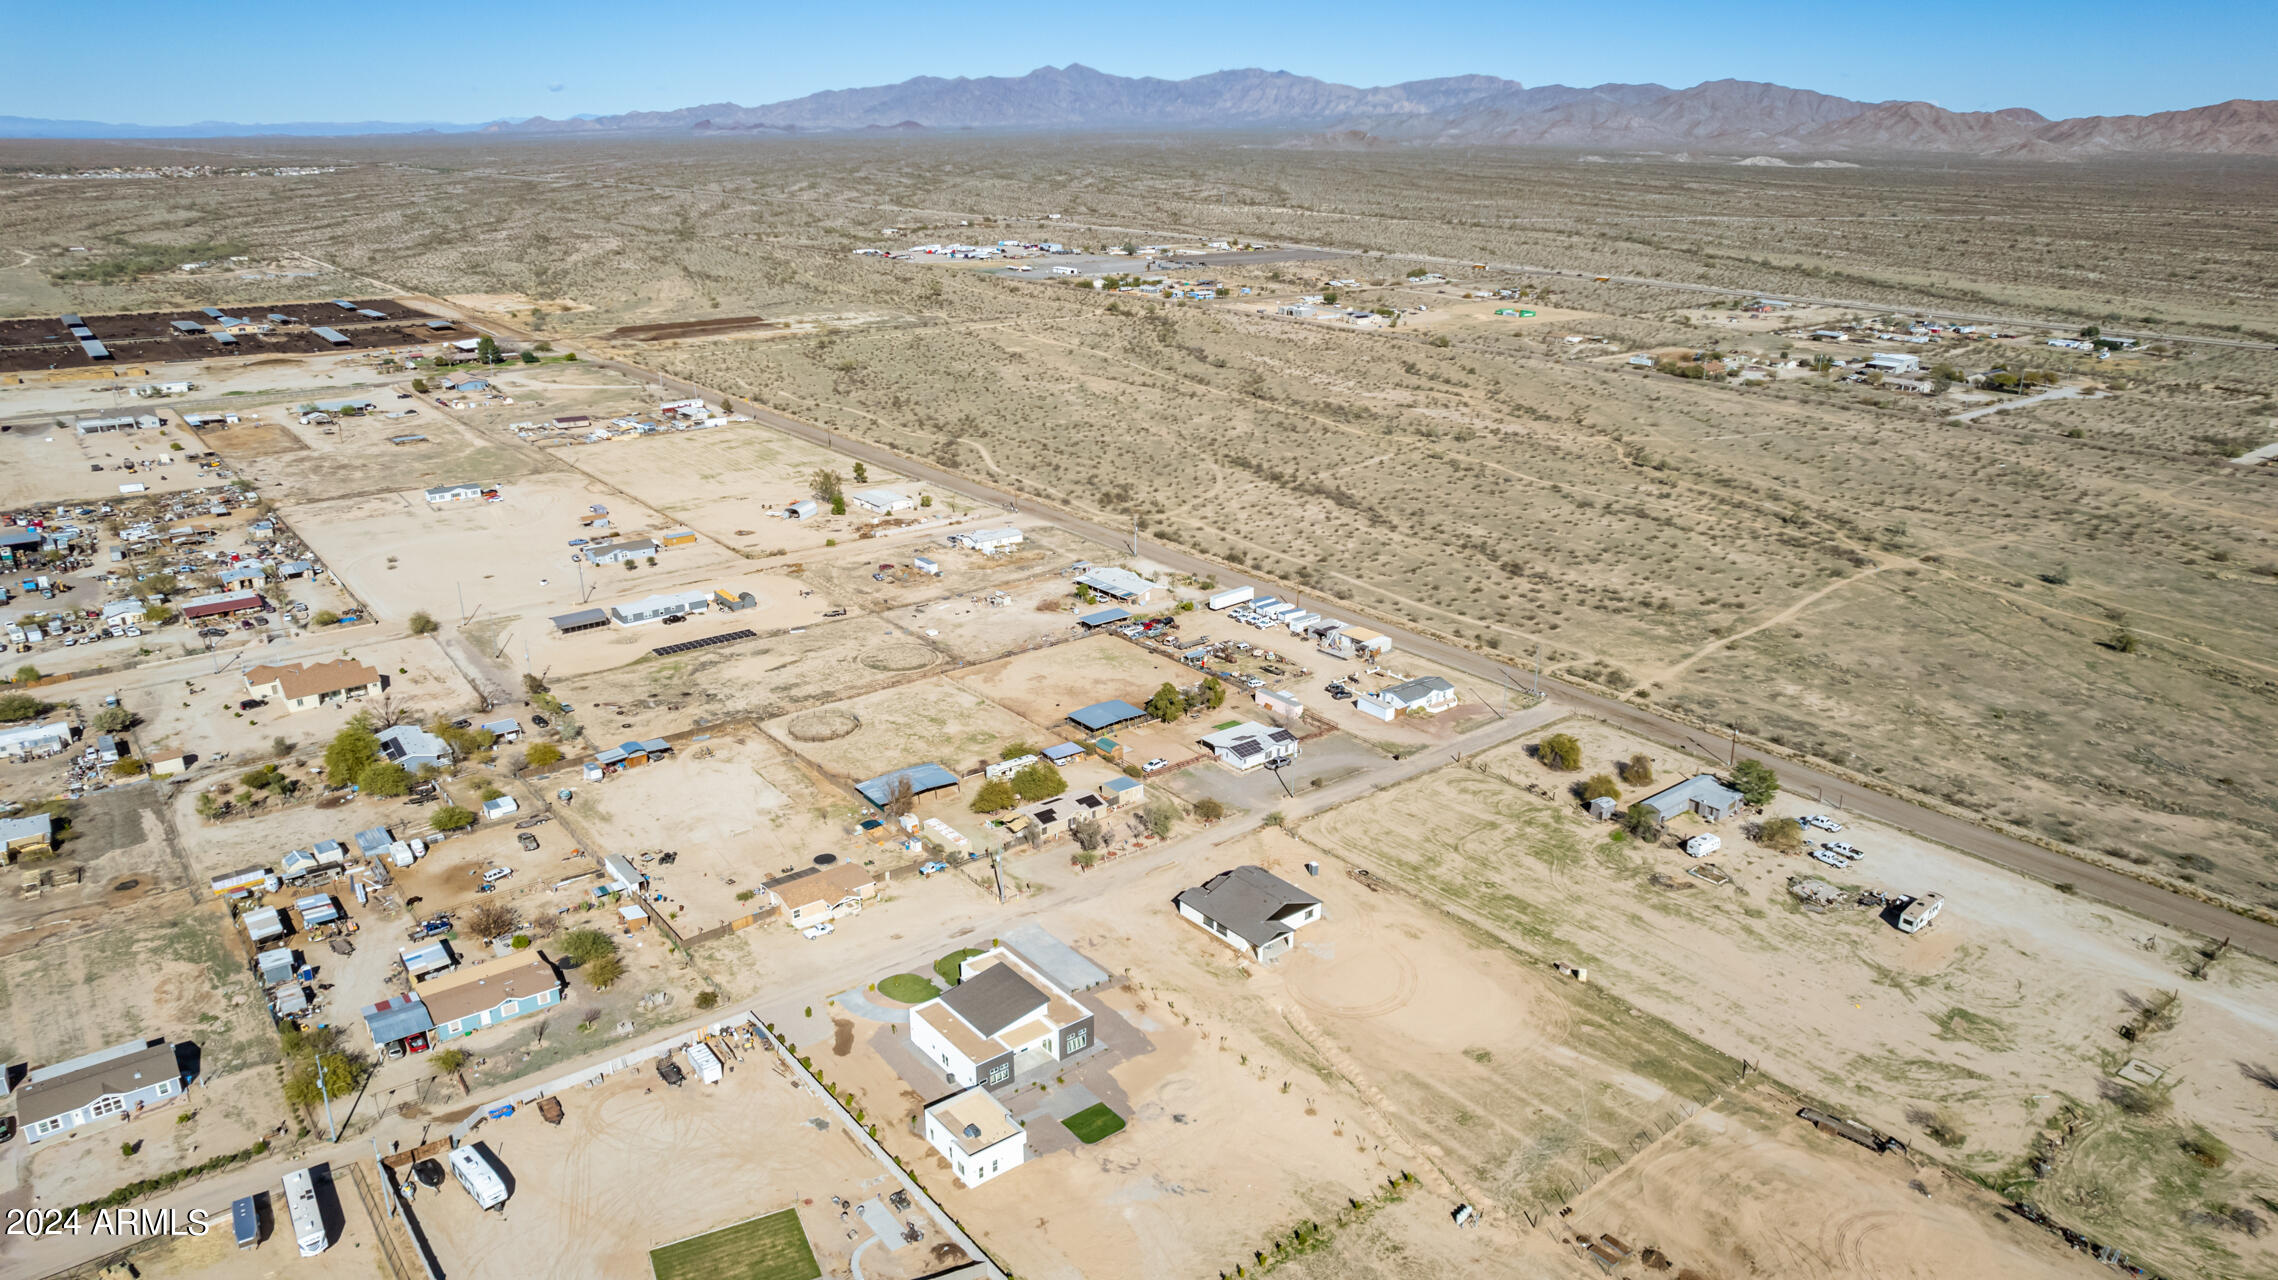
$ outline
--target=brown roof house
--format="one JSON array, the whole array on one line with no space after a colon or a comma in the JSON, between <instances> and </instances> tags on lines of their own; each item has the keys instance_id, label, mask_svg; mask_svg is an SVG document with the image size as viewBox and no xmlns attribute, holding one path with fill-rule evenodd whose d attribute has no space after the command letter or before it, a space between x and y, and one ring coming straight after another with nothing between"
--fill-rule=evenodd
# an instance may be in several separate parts
<instances>
[{"instance_id":1,"label":"brown roof house","mask_svg":"<svg viewBox=\"0 0 2278 1280\"><path fill-rule=\"evenodd\" d=\"M34 1071L17 1091L17 1111L27 1142L35 1144L112 1117L132 1118L155 1106L169 1104L181 1098L185 1083L175 1046L166 1041L137 1039Z\"/></svg>"},{"instance_id":2,"label":"brown roof house","mask_svg":"<svg viewBox=\"0 0 2278 1280\"><path fill-rule=\"evenodd\" d=\"M436 1041L466 1035L528 1013L557 1005L564 999L564 983L550 962L534 949L513 953L440 973L417 984L414 994L425 1006L433 1024L433 1037Z\"/></svg>"},{"instance_id":3,"label":"brown roof house","mask_svg":"<svg viewBox=\"0 0 2278 1280\"><path fill-rule=\"evenodd\" d=\"M384 681L379 670L353 659L341 659L322 663L253 666L243 674L247 690L252 696L283 700L288 712L300 712L324 705L378 694Z\"/></svg>"},{"instance_id":4,"label":"brown roof house","mask_svg":"<svg viewBox=\"0 0 2278 1280\"><path fill-rule=\"evenodd\" d=\"M766 882L763 887L794 929L858 913L866 902L876 899L880 884L867 868L852 863L839 863L828 867L810 868Z\"/></svg>"}]
</instances>

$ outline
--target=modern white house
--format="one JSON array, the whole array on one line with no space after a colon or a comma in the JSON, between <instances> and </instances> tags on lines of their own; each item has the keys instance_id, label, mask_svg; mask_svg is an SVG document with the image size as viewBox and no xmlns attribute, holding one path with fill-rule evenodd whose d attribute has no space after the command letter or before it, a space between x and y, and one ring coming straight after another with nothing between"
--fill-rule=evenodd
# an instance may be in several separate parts
<instances>
[{"instance_id":1,"label":"modern white house","mask_svg":"<svg viewBox=\"0 0 2278 1280\"><path fill-rule=\"evenodd\" d=\"M1280 760L1293 759L1301 753L1301 745L1296 735L1288 730L1244 721L1232 727L1203 737L1199 742L1213 751L1221 762L1239 771L1248 771Z\"/></svg>"},{"instance_id":2,"label":"modern white house","mask_svg":"<svg viewBox=\"0 0 2278 1280\"><path fill-rule=\"evenodd\" d=\"M131 1118L179 1099L185 1085L174 1045L168 1042L137 1039L31 1072L16 1094L16 1110L27 1142L35 1144L108 1118Z\"/></svg>"},{"instance_id":3,"label":"modern white house","mask_svg":"<svg viewBox=\"0 0 2278 1280\"><path fill-rule=\"evenodd\" d=\"M889 515L899 511L914 509L917 505L916 500L895 490L880 488L873 488L845 494L849 503L879 515Z\"/></svg>"},{"instance_id":4,"label":"modern white house","mask_svg":"<svg viewBox=\"0 0 2278 1280\"><path fill-rule=\"evenodd\" d=\"M1413 711L1424 714L1437 714L1458 705L1459 697L1455 688L1449 681L1437 676L1427 676L1409 680L1357 698L1356 705L1363 712L1381 720L1389 721L1397 715Z\"/></svg>"},{"instance_id":5,"label":"modern white house","mask_svg":"<svg viewBox=\"0 0 2278 1280\"><path fill-rule=\"evenodd\" d=\"M1012 951L1000 946L961 962L961 981L941 996L911 1009L911 1045L923 1058L938 1065L949 1083L967 1088L997 1089L1009 1086L1021 1071L1065 1060L1093 1046L1094 1015L1051 980Z\"/></svg>"},{"instance_id":6,"label":"modern white house","mask_svg":"<svg viewBox=\"0 0 2278 1280\"><path fill-rule=\"evenodd\" d=\"M951 535L951 543L987 555L1002 554L1022 544L1025 540L1023 532L1018 528L1004 527Z\"/></svg>"},{"instance_id":7,"label":"modern white house","mask_svg":"<svg viewBox=\"0 0 2278 1280\"><path fill-rule=\"evenodd\" d=\"M974 1086L929 1105L924 1112L926 1139L950 1164L957 1178L968 1187L976 1187L1024 1163L1026 1154L1025 1131L1002 1103L986 1089Z\"/></svg>"},{"instance_id":8,"label":"modern white house","mask_svg":"<svg viewBox=\"0 0 2278 1280\"><path fill-rule=\"evenodd\" d=\"M1295 929L1320 919L1323 910L1320 900L1258 866L1245 864L1215 875L1197 887L1182 891L1173 901L1179 914L1227 945L1260 961L1273 961L1292 946Z\"/></svg>"}]
</instances>

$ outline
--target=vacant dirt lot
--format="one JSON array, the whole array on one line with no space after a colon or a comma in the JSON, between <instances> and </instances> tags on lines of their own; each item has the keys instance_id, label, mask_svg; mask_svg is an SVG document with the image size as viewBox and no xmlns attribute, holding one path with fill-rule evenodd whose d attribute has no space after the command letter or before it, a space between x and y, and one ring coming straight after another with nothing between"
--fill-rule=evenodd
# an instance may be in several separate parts
<instances>
[{"instance_id":1,"label":"vacant dirt lot","mask_svg":"<svg viewBox=\"0 0 2278 1280\"><path fill-rule=\"evenodd\" d=\"M956 767L979 758L995 759L1005 745L1034 739L1038 728L1008 710L943 678L927 678L834 705L771 720L765 729L803 757L841 778L861 780L912 764L935 761ZM888 641L868 656L871 663L886 669L905 664L911 669L925 669L939 659L920 643Z\"/></svg>"},{"instance_id":2,"label":"vacant dirt lot","mask_svg":"<svg viewBox=\"0 0 2278 1280\"><path fill-rule=\"evenodd\" d=\"M951 678L959 685L1019 715L1047 731L1073 737L1085 732L1065 719L1068 714L1091 703L1121 698L1141 707L1166 680L1184 687L1198 678L1193 669L1161 657L1114 635L1099 635L960 671Z\"/></svg>"},{"instance_id":3,"label":"vacant dirt lot","mask_svg":"<svg viewBox=\"0 0 2278 1280\"><path fill-rule=\"evenodd\" d=\"M1593 989L1609 991L1786 1083L1912 1142L1916 1150L2038 1199L2060 1217L2176 1274L2219 1274L2232 1257L2261 1257L2261 1243L2203 1220L2209 1204L2247 1204L2278 1186L2266 1164L2248 1159L2216 1171L2196 1166L2177 1144L2201 1125L2243 1151L2263 1144L2269 1093L2238 1069L2277 1029L2278 968L2239 956L2224 957L2200 983L2183 976L2194 955L2180 938L1874 823L1848 822L1840 837L1869 855L1846 872L1751 845L1736 818L1717 827L1725 847L1709 859L1735 878L1719 888L1685 874L1696 863L1675 849L1614 839L1562 792L1583 774L1552 774L1532 762L1520 742L1309 821L1300 835L1338 865L1358 865L1535 960L1585 965ZM1786 891L1787 880L1803 875L1895 893L1944 892L1950 904L1933 929L1910 938L1868 909L1807 913ZM1676 757L1586 720L1558 724L1583 740L1588 774L1641 750L1654 757L1659 784L1625 792L1625 803L1713 763ZM2115 1068L2137 1056L2168 1073L2150 1116L2115 1105ZM2161 989L2182 992L2178 1026L2126 1043L2114 1031ZM2026 1156L2038 1136L2071 1126L2074 1138L2042 1181ZM2095 1178L2072 1175L2085 1135L2113 1148ZM1816 798L1779 796L1772 814L1843 813ZM1558 796L1548 801L1524 789L1531 782ZM1676 835L1704 829L1688 818Z\"/></svg>"}]
</instances>

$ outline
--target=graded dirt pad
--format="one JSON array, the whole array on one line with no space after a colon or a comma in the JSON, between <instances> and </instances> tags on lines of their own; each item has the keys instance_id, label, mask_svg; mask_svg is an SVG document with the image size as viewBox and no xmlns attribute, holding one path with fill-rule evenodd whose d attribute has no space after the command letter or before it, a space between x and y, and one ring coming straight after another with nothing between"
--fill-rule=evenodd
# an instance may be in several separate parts
<instances>
[{"instance_id":1,"label":"graded dirt pad","mask_svg":"<svg viewBox=\"0 0 2278 1280\"><path fill-rule=\"evenodd\" d=\"M467 629L491 651L518 661L527 651L531 669L553 678L600 672L632 663L671 663L695 656L692 650L655 659L652 650L743 630L774 634L827 621L821 616L836 606L830 599L800 586L799 580L768 569L726 577L743 566L730 563L719 577L701 574L668 588L645 583L638 591L604 578L601 584L615 591L595 591L584 607L606 608L627 603L655 591L708 590L735 596L748 592L758 601L753 609L730 611L716 607L671 626L658 622L562 634L552 624L550 617L580 608L574 599L542 612L494 615L476 619Z\"/></svg>"},{"instance_id":2,"label":"graded dirt pad","mask_svg":"<svg viewBox=\"0 0 2278 1280\"><path fill-rule=\"evenodd\" d=\"M543 473L501 481L502 500L428 504L418 489L285 505L281 511L333 572L384 615L399 618L424 609L439 619L461 617L461 588L468 612L544 616L577 610L579 571L567 541L586 534L577 519L594 502L609 506L617 529L625 539L666 531L664 518L630 505L592 480L564 473ZM742 561L716 546L660 548L655 566L583 565L584 580L598 602L695 587Z\"/></svg>"},{"instance_id":3,"label":"graded dirt pad","mask_svg":"<svg viewBox=\"0 0 2278 1280\"><path fill-rule=\"evenodd\" d=\"M43 505L65 499L116 500L122 484L143 484L150 496L172 495L222 484L212 473L186 459L204 447L168 413L167 425L157 430L128 430L80 435L49 420L20 426L0 435L0 501L10 508ZM108 394L91 390L80 413L91 416L149 412L135 407L112 408ZM132 472L119 469L128 460L136 465Z\"/></svg>"},{"instance_id":4,"label":"graded dirt pad","mask_svg":"<svg viewBox=\"0 0 2278 1280\"><path fill-rule=\"evenodd\" d=\"M1738 818L1715 827L1724 847L1708 859L1734 879L1719 887L1685 874L1697 864L1672 847L1646 848L1584 818L1565 788L1639 751L1653 757L1656 783L1623 791L1624 804L1711 766L1576 717L1545 730L1573 732L1585 747L1582 771L1556 775L1533 763L1520 741L1307 821L1300 833L1331 871L1365 866L1399 893L1448 911L1542 965L1555 961L1586 967L1592 990L1611 992L1785 1083L1912 1143L1918 1154L1955 1164L2041 1201L2063 1221L2177 1275L2222 1275L2232 1256L2267 1259L2264 1242L2191 1216L2278 1190L2266 1166L2242 1160L2219 1170L2194 1165L2177 1144L2201 1124L2241 1151L2264 1143L2268 1093L2238 1069L2278 1032L2278 967L2233 953L2198 983L2184 977L2195 943L1874 823L1853 822L1828 798L1776 796L1773 815L1832 814L1847 825L1839 837L1868 855L1846 871L1752 846ZM1809 874L1846 891L1943 892L1949 905L1930 931L1903 936L1883 913L1844 905L1821 915L1802 910L1785 885ZM2136 1117L2107 1100L2113 1067L2137 1055L2170 1072L2161 1092L2173 1109ZM2129 1045L2113 1031L2159 990L2180 990L2185 1011L2178 1026ZM2037 1189L2026 1154L2037 1135L2072 1126L2073 1136ZM1942 1118L1961 1139L1946 1147L1929 1135ZM1673 826L1671 841L1707 829L1689 817Z\"/></svg>"},{"instance_id":5,"label":"graded dirt pad","mask_svg":"<svg viewBox=\"0 0 2278 1280\"><path fill-rule=\"evenodd\" d=\"M1167 681L1184 687L1198 678L1194 670L1141 648L1119 636L1097 635L959 671L951 677L957 684L1022 716L1049 734L1075 736L1086 732L1065 719L1070 712L1097 702L1120 698L1140 707Z\"/></svg>"},{"instance_id":6,"label":"graded dirt pad","mask_svg":"<svg viewBox=\"0 0 2278 1280\"><path fill-rule=\"evenodd\" d=\"M770 721L765 727L798 754L838 777L857 781L909 765L933 760L960 772L977 758L995 759L1003 745L1036 737L1038 728L1004 708L945 679L931 676L834 705L834 709L850 713L861 721L857 731L825 742L800 742L789 733L790 717ZM872 668L908 648L883 643L864 650L859 661Z\"/></svg>"},{"instance_id":7,"label":"graded dirt pad","mask_svg":"<svg viewBox=\"0 0 2278 1280\"><path fill-rule=\"evenodd\" d=\"M542 455L476 431L431 403L396 399L398 387L384 386L349 395L320 390L239 410L260 415L262 436L245 437L246 425L201 434L239 470L280 505L326 501L384 491L420 491L429 486L462 482L507 483L524 476L553 470ZM342 398L370 399L376 411L324 424L297 423L300 404ZM281 431L296 443L289 447L248 450L235 444L240 440L266 441L270 430ZM399 446L391 440L403 435L422 435L424 442ZM392 420L385 414L416 408L416 415Z\"/></svg>"},{"instance_id":8,"label":"graded dirt pad","mask_svg":"<svg viewBox=\"0 0 2278 1280\"><path fill-rule=\"evenodd\" d=\"M652 885L681 916L673 923L685 936L745 915L765 904L738 895L756 890L763 880L809 864L817 852L854 853L848 832L866 812L846 794L828 787L778 743L753 727L686 742L665 760L579 787L569 810L580 829L590 831L601 851L636 858L646 852L672 850L678 855L674 864L639 863Z\"/></svg>"},{"instance_id":9,"label":"graded dirt pad","mask_svg":"<svg viewBox=\"0 0 2278 1280\"><path fill-rule=\"evenodd\" d=\"M270 423L243 421L238 425L202 430L196 437L237 466L248 460L283 454L309 451L312 446L282 421Z\"/></svg>"},{"instance_id":10,"label":"graded dirt pad","mask_svg":"<svg viewBox=\"0 0 2278 1280\"><path fill-rule=\"evenodd\" d=\"M651 1071L628 1071L563 1095L564 1121L559 1127L542 1124L532 1109L484 1126L474 1134L506 1170L514 1192L504 1215L485 1214L454 1184L420 1194L412 1207L448 1273L473 1276L514 1275L563 1280L589 1276L650 1275L650 1250L788 1206L795 1209L824 1275L844 1274L854 1248L871 1233L857 1221L842 1221L832 1194L856 1203L884 1194L880 1167L832 1120L819 1130L807 1121L825 1114L815 1098L795 1086L764 1057L746 1057L718 1084L666 1088ZM863 1275L899 1280L930 1270L925 1247L865 1249ZM748 1141L720 1142L722 1133L747 1134Z\"/></svg>"}]
</instances>

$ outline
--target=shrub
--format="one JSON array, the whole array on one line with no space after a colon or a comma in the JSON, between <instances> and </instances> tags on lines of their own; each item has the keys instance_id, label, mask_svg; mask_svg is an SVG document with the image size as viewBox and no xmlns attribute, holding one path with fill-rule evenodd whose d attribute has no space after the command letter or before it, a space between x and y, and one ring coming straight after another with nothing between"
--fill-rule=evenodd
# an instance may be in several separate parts
<instances>
[{"instance_id":1,"label":"shrub","mask_svg":"<svg viewBox=\"0 0 2278 1280\"><path fill-rule=\"evenodd\" d=\"M1159 839L1169 836L1178 813L1178 808L1175 802L1166 798L1158 797L1149 801L1144 810L1144 818L1151 833Z\"/></svg>"},{"instance_id":2,"label":"shrub","mask_svg":"<svg viewBox=\"0 0 2278 1280\"><path fill-rule=\"evenodd\" d=\"M123 758L109 766L109 772L115 777L131 777L141 775L148 767L143 761L131 758Z\"/></svg>"},{"instance_id":3,"label":"shrub","mask_svg":"<svg viewBox=\"0 0 2278 1280\"><path fill-rule=\"evenodd\" d=\"M625 975L624 962L614 951L580 967L579 971L593 988L598 990L608 988Z\"/></svg>"},{"instance_id":4,"label":"shrub","mask_svg":"<svg viewBox=\"0 0 2278 1280\"><path fill-rule=\"evenodd\" d=\"M707 989L698 993L694 998L695 1007L701 1010L708 1010L714 1008L719 1002L719 993L715 990Z\"/></svg>"},{"instance_id":5,"label":"shrub","mask_svg":"<svg viewBox=\"0 0 2278 1280\"><path fill-rule=\"evenodd\" d=\"M100 733L120 733L133 728L137 718L134 713L122 707L106 707L97 713L91 721L92 727Z\"/></svg>"},{"instance_id":6,"label":"shrub","mask_svg":"<svg viewBox=\"0 0 2278 1280\"><path fill-rule=\"evenodd\" d=\"M338 624L341 615L334 611L329 609L317 610L312 617L312 624L318 626L328 626Z\"/></svg>"},{"instance_id":7,"label":"shrub","mask_svg":"<svg viewBox=\"0 0 2278 1280\"><path fill-rule=\"evenodd\" d=\"M1633 805L1624 813L1621 824L1624 830L1641 839L1649 842L1658 840L1662 831L1659 817L1643 803Z\"/></svg>"},{"instance_id":8,"label":"shrub","mask_svg":"<svg viewBox=\"0 0 2278 1280\"><path fill-rule=\"evenodd\" d=\"M505 935L515 930L519 922L517 914L511 906L498 902L486 902L471 913L465 926L466 930L475 937L486 942L494 938Z\"/></svg>"},{"instance_id":9,"label":"shrub","mask_svg":"<svg viewBox=\"0 0 2278 1280\"><path fill-rule=\"evenodd\" d=\"M580 965L588 964L604 956L614 955L618 949L615 940L599 930L583 927L564 934L557 945L564 957Z\"/></svg>"},{"instance_id":10,"label":"shrub","mask_svg":"<svg viewBox=\"0 0 2278 1280\"><path fill-rule=\"evenodd\" d=\"M12 722L33 719L46 713L54 705L27 694L13 693L0 696L0 721Z\"/></svg>"},{"instance_id":11,"label":"shrub","mask_svg":"<svg viewBox=\"0 0 2278 1280\"><path fill-rule=\"evenodd\" d=\"M1166 723L1174 721L1186 713L1187 705L1183 696L1173 684L1165 681L1147 703L1144 709L1157 720Z\"/></svg>"},{"instance_id":12,"label":"shrub","mask_svg":"<svg viewBox=\"0 0 2278 1280\"><path fill-rule=\"evenodd\" d=\"M369 765L355 780L361 791L380 797L401 797L409 794L412 787L411 775L400 765L386 760Z\"/></svg>"},{"instance_id":13,"label":"shrub","mask_svg":"<svg viewBox=\"0 0 2278 1280\"><path fill-rule=\"evenodd\" d=\"M1793 818L1780 818L1767 821L1759 826L1755 842L1781 853L1796 853L1801 851L1805 843L1800 824Z\"/></svg>"},{"instance_id":14,"label":"shrub","mask_svg":"<svg viewBox=\"0 0 2278 1280\"><path fill-rule=\"evenodd\" d=\"M1050 798L1064 793L1067 789L1067 783L1056 767L1049 762L1040 760L1019 770L1011 780L1012 789L1021 800L1031 802Z\"/></svg>"},{"instance_id":15,"label":"shrub","mask_svg":"<svg viewBox=\"0 0 2278 1280\"><path fill-rule=\"evenodd\" d=\"M1655 780L1651 759L1642 753L1637 753L1616 766L1621 780L1633 786L1643 787L1651 784Z\"/></svg>"},{"instance_id":16,"label":"shrub","mask_svg":"<svg viewBox=\"0 0 2278 1280\"><path fill-rule=\"evenodd\" d=\"M1615 779L1610 775L1601 773L1593 776L1583 783L1580 794L1581 798L1586 804L1601 798L1620 799L1620 791Z\"/></svg>"},{"instance_id":17,"label":"shrub","mask_svg":"<svg viewBox=\"0 0 2278 1280\"><path fill-rule=\"evenodd\" d=\"M431 816L430 821L433 828L439 831L458 831L473 825L477 819L476 814L456 805L444 805Z\"/></svg>"},{"instance_id":18,"label":"shrub","mask_svg":"<svg viewBox=\"0 0 2278 1280\"><path fill-rule=\"evenodd\" d=\"M539 743L529 748L526 756L527 762L531 767L544 768L557 764L563 759L563 751L553 743Z\"/></svg>"},{"instance_id":19,"label":"shrub","mask_svg":"<svg viewBox=\"0 0 2278 1280\"><path fill-rule=\"evenodd\" d=\"M2208 1168L2221 1168L2231 1157L2231 1150L2225 1142L2203 1127L2195 1127L2194 1131L2179 1140L2179 1147L2195 1161Z\"/></svg>"},{"instance_id":20,"label":"shrub","mask_svg":"<svg viewBox=\"0 0 2278 1280\"><path fill-rule=\"evenodd\" d=\"M1537 747L1537 759L1548 768L1564 772L1579 770L1582 760L1582 750L1577 740L1568 734L1555 734L1544 739Z\"/></svg>"},{"instance_id":21,"label":"shrub","mask_svg":"<svg viewBox=\"0 0 2278 1280\"><path fill-rule=\"evenodd\" d=\"M987 782L977 791L970 805L972 811L978 813L991 813L1009 809L1019 801L1010 781L996 778Z\"/></svg>"},{"instance_id":22,"label":"shrub","mask_svg":"<svg viewBox=\"0 0 2278 1280\"><path fill-rule=\"evenodd\" d=\"M425 635L432 634L439 630L439 625L431 615L424 611L418 611L411 615L408 626L413 635Z\"/></svg>"},{"instance_id":23,"label":"shrub","mask_svg":"<svg viewBox=\"0 0 2278 1280\"><path fill-rule=\"evenodd\" d=\"M1223 818L1226 812L1224 804L1215 798L1206 797L1194 804L1193 813L1198 820L1205 822L1215 822Z\"/></svg>"}]
</instances>

